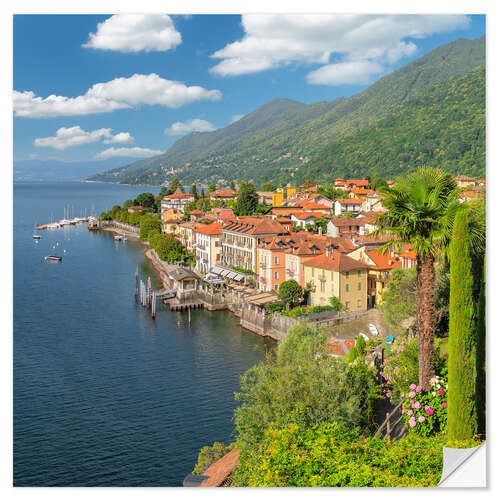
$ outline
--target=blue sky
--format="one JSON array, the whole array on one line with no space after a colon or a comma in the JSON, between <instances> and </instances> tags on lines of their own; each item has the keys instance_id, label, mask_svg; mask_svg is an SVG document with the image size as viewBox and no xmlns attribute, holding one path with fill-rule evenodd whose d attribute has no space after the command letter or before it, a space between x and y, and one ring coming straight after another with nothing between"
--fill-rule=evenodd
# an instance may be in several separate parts
<instances>
[{"instance_id":1,"label":"blue sky","mask_svg":"<svg viewBox=\"0 0 500 500\"><path fill-rule=\"evenodd\" d=\"M151 16L104 15L20 15L14 17L14 160L34 158L76 161L122 157L146 157L165 151L184 134L192 130L211 130L225 126L274 98L284 97L308 103L333 99L358 93L379 78L440 45L461 37L475 38L485 33L485 16L382 16L218 15L168 16L156 14Z\"/></svg>"}]
</instances>

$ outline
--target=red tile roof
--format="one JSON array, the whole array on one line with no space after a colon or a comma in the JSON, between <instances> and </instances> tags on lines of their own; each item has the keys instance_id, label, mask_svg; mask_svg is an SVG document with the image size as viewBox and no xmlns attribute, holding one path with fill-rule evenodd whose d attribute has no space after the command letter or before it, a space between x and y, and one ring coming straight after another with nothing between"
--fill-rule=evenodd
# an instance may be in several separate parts
<instances>
[{"instance_id":1,"label":"red tile roof","mask_svg":"<svg viewBox=\"0 0 500 500\"><path fill-rule=\"evenodd\" d=\"M222 234L222 224L214 222L208 225L199 225L194 228L194 231L200 233L208 235L218 235Z\"/></svg>"},{"instance_id":2,"label":"red tile roof","mask_svg":"<svg viewBox=\"0 0 500 500\"><path fill-rule=\"evenodd\" d=\"M344 254L334 250L328 257L326 254L310 258L304 261L305 266L338 271L345 271L357 269L366 269L370 266L364 263L347 256Z\"/></svg>"},{"instance_id":3,"label":"red tile roof","mask_svg":"<svg viewBox=\"0 0 500 500\"><path fill-rule=\"evenodd\" d=\"M189 193L175 193L170 195L164 196L164 198L173 199L181 199L190 198L194 199L194 198L193 194Z\"/></svg>"},{"instance_id":4,"label":"red tile roof","mask_svg":"<svg viewBox=\"0 0 500 500\"><path fill-rule=\"evenodd\" d=\"M239 192L229 189L220 189L209 193L210 197L220 197L233 198L237 196Z\"/></svg>"},{"instance_id":5,"label":"red tile roof","mask_svg":"<svg viewBox=\"0 0 500 500\"><path fill-rule=\"evenodd\" d=\"M319 217L315 214L311 212L300 211L296 211L291 214L291 215L296 218L302 220L306 220L311 218L315 218Z\"/></svg>"},{"instance_id":6,"label":"red tile roof","mask_svg":"<svg viewBox=\"0 0 500 500\"><path fill-rule=\"evenodd\" d=\"M357 204L361 205L362 204L364 200L359 198L353 198L349 199L340 199L334 200L342 204L348 205L350 204L352 205Z\"/></svg>"},{"instance_id":7,"label":"red tile roof","mask_svg":"<svg viewBox=\"0 0 500 500\"><path fill-rule=\"evenodd\" d=\"M195 215L199 215L204 214L204 212L200 210L196 209L190 212L190 214Z\"/></svg>"},{"instance_id":8,"label":"red tile roof","mask_svg":"<svg viewBox=\"0 0 500 500\"><path fill-rule=\"evenodd\" d=\"M371 189L361 188L355 188L351 190L352 193L356 195L363 195L374 194L375 192L375 191Z\"/></svg>"},{"instance_id":9,"label":"red tile roof","mask_svg":"<svg viewBox=\"0 0 500 500\"><path fill-rule=\"evenodd\" d=\"M388 253L384 254L377 250L369 250L365 252L375 264L375 266L371 266L379 270L385 270L392 269L398 267L402 267L402 262L393 257Z\"/></svg>"},{"instance_id":10,"label":"red tile roof","mask_svg":"<svg viewBox=\"0 0 500 500\"><path fill-rule=\"evenodd\" d=\"M358 187L369 186L369 181L367 180L357 180L349 179L351 180L347 180L344 182L348 185L353 184L357 186Z\"/></svg>"}]
</instances>

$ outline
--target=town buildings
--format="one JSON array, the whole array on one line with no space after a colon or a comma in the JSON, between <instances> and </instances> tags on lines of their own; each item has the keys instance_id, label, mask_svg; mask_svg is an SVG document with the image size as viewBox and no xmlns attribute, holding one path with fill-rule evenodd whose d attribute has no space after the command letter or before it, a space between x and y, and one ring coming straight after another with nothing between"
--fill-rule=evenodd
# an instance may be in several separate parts
<instances>
[{"instance_id":1,"label":"town buildings","mask_svg":"<svg viewBox=\"0 0 500 500\"><path fill-rule=\"evenodd\" d=\"M163 196L161 203L161 209L162 213L167 210L171 209L175 209L179 212L184 213L186 204L189 202L194 201L194 195L190 193L182 193L179 187L174 194Z\"/></svg>"},{"instance_id":2,"label":"town buildings","mask_svg":"<svg viewBox=\"0 0 500 500\"><path fill-rule=\"evenodd\" d=\"M195 269L199 272L206 274L214 267L220 263L221 259L222 245L221 246L222 232L222 224L216 222L206 225L202 224L196 225L193 230L193 234L195 242L194 245L196 264Z\"/></svg>"}]
</instances>

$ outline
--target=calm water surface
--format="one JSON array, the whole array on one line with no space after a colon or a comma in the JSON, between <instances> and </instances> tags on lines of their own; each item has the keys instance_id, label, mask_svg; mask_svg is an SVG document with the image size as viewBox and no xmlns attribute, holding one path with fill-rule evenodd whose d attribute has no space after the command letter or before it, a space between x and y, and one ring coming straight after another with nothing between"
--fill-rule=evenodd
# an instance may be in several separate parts
<instances>
[{"instance_id":1,"label":"calm water surface","mask_svg":"<svg viewBox=\"0 0 500 500\"><path fill-rule=\"evenodd\" d=\"M228 313L192 312L190 326L185 313L174 313L159 304L156 322L152 321L149 312L136 304L133 293L135 267L145 277L151 275L156 287L161 286L143 253L143 247L137 242L116 243L111 233L88 231L85 224L52 231L37 231L43 238L37 243L32 238L34 224L50 223L51 217L62 218L65 206L72 205L76 216L93 205L97 214L146 190L157 194L158 188L77 183L39 184L18 183L14 187L14 484L18 486L106 486L180 486L184 477L191 471L201 446L217 441L230 442L233 426L231 420L239 377L248 368L264 358L265 351L275 344L240 328L235 317ZM53 253L63 255L63 263L46 263L42 257Z\"/></svg>"}]
</instances>

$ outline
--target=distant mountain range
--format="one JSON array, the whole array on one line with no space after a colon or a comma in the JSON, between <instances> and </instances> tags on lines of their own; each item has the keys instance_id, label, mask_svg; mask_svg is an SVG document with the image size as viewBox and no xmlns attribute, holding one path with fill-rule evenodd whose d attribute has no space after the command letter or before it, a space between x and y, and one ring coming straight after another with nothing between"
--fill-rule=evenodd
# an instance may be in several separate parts
<instances>
[{"instance_id":1,"label":"distant mountain range","mask_svg":"<svg viewBox=\"0 0 500 500\"><path fill-rule=\"evenodd\" d=\"M160 184L174 177L179 177L183 184L214 181L220 183L246 178L258 183L269 180L288 182L293 177L302 181L312 169L326 179L356 171L358 176L364 176L374 170L368 149L362 162L355 167L346 163L348 156L339 163L335 144L355 137L362 139L364 131L391 116L399 117L398 133L402 133L401 110L420 97L420 126L433 129L436 123L425 120L425 95L442 82L441 95L447 95L446 87L455 85L453 81L485 63L485 36L474 40L460 39L440 47L379 80L364 91L349 98L340 98L330 102L320 102L308 105L288 99L275 99L230 125L212 132L192 133L180 139L163 154L92 176L92 180L137 184ZM418 164L418 155L411 153L413 159L407 162L402 156L391 157L390 172L394 175ZM480 150L460 165L464 172L475 171L471 162L477 162ZM430 147L424 134L413 147L425 151ZM378 151L375 173L383 169L381 163L385 151ZM440 123L440 131L446 130L442 121L454 120L449 112L446 118L433 117ZM458 168L450 156L446 168ZM467 110L462 107L462 120L468 121ZM475 108L473 113L482 112L480 100ZM459 89L451 91L459 99ZM475 145L481 148L481 140ZM450 111L442 108L443 113Z\"/></svg>"},{"instance_id":2,"label":"distant mountain range","mask_svg":"<svg viewBox=\"0 0 500 500\"><path fill-rule=\"evenodd\" d=\"M75 181L82 180L105 170L121 167L130 163L133 159L121 157L119 158L111 158L106 160L92 161L66 162L55 160L42 160L34 159L30 160L14 161L14 181Z\"/></svg>"}]
</instances>

